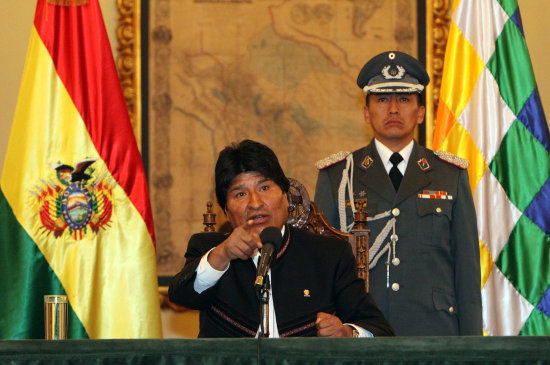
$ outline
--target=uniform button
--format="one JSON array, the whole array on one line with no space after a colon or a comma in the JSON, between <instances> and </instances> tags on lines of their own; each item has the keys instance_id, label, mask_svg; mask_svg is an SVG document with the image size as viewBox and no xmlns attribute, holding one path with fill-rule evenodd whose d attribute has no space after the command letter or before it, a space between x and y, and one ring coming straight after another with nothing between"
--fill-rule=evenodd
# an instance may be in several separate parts
<instances>
[{"instance_id":1,"label":"uniform button","mask_svg":"<svg viewBox=\"0 0 550 365\"><path fill-rule=\"evenodd\" d=\"M393 283L392 286L392 290L394 291L398 291L400 287L398 283Z\"/></svg>"},{"instance_id":2,"label":"uniform button","mask_svg":"<svg viewBox=\"0 0 550 365\"><path fill-rule=\"evenodd\" d=\"M441 213L442 211L443 210L439 207L437 207L436 210L437 213Z\"/></svg>"},{"instance_id":3,"label":"uniform button","mask_svg":"<svg viewBox=\"0 0 550 365\"><path fill-rule=\"evenodd\" d=\"M394 208L392 211L393 216L399 216L400 212L401 211L397 208Z\"/></svg>"},{"instance_id":4,"label":"uniform button","mask_svg":"<svg viewBox=\"0 0 550 365\"><path fill-rule=\"evenodd\" d=\"M455 310L453 306L450 306L449 308L449 312L452 313L454 313Z\"/></svg>"}]
</instances>

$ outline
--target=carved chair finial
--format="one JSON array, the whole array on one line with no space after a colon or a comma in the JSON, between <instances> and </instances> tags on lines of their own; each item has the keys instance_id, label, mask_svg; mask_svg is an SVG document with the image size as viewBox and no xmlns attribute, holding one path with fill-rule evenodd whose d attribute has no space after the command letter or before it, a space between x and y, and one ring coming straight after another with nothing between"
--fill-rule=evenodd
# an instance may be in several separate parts
<instances>
[{"instance_id":1,"label":"carved chair finial","mask_svg":"<svg viewBox=\"0 0 550 365\"><path fill-rule=\"evenodd\" d=\"M207 232L215 232L216 219L216 215L217 214L213 213L212 207L213 209L213 203L209 200L206 205L207 207L207 211L203 216L203 223L205 226L204 231Z\"/></svg>"}]
</instances>

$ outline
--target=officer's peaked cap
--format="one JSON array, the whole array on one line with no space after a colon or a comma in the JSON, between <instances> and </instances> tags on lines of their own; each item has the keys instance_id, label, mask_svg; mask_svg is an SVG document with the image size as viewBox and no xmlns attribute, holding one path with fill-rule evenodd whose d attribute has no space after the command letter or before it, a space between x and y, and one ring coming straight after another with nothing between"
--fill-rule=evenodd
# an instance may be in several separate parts
<instances>
[{"instance_id":1,"label":"officer's peaked cap","mask_svg":"<svg viewBox=\"0 0 550 365\"><path fill-rule=\"evenodd\" d=\"M357 78L357 85L366 93L389 93L393 92L412 93L421 93L429 82L429 77L423 65L413 57L405 53L394 51L388 51L375 56L366 63L361 70Z\"/></svg>"}]
</instances>

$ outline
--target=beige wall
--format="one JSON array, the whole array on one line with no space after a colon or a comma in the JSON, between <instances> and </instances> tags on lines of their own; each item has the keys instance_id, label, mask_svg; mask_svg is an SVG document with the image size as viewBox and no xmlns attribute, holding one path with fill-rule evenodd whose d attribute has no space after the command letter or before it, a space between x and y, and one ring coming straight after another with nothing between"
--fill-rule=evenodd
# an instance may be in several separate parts
<instances>
[{"instance_id":1,"label":"beige wall","mask_svg":"<svg viewBox=\"0 0 550 365\"><path fill-rule=\"evenodd\" d=\"M547 122L550 122L550 70L547 65L549 60L547 58L550 47L550 38L548 34L549 29L548 18L550 14L550 2L537 0L518 0L519 3L525 35L533 66L543 106L546 113Z\"/></svg>"},{"instance_id":2,"label":"beige wall","mask_svg":"<svg viewBox=\"0 0 550 365\"><path fill-rule=\"evenodd\" d=\"M2 17L0 24L0 55L1 104L0 111L0 165L2 167L12 118L14 112L32 24L36 2L32 0L16 1L10 1L2 0L0 4L0 13ZM522 13L524 28L544 108L547 112L550 112L550 70L546 65L545 53L550 47L550 39L547 35L547 20L550 13L550 2L535 0L519 0L520 8ZM165 337L195 337L197 329L197 318L196 313L192 311L177 315L172 312L163 311L163 324ZM104 16L113 50L116 50L116 0L99 0Z\"/></svg>"}]
</instances>

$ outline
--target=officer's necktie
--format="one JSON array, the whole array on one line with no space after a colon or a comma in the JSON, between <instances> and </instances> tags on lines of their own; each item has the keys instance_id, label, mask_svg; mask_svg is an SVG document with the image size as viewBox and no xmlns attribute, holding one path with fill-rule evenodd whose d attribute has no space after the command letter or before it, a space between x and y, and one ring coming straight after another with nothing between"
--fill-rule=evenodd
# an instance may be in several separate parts
<instances>
[{"instance_id":1,"label":"officer's necktie","mask_svg":"<svg viewBox=\"0 0 550 365\"><path fill-rule=\"evenodd\" d=\"M399 153L395 152L394 152L390 158L390 161L393 165L389 172L389 176L391 180L396 192L398 189L401 181L403 177L403 176L397 166L403 159L403 158Z\"/></svg>"}]
</instances>

